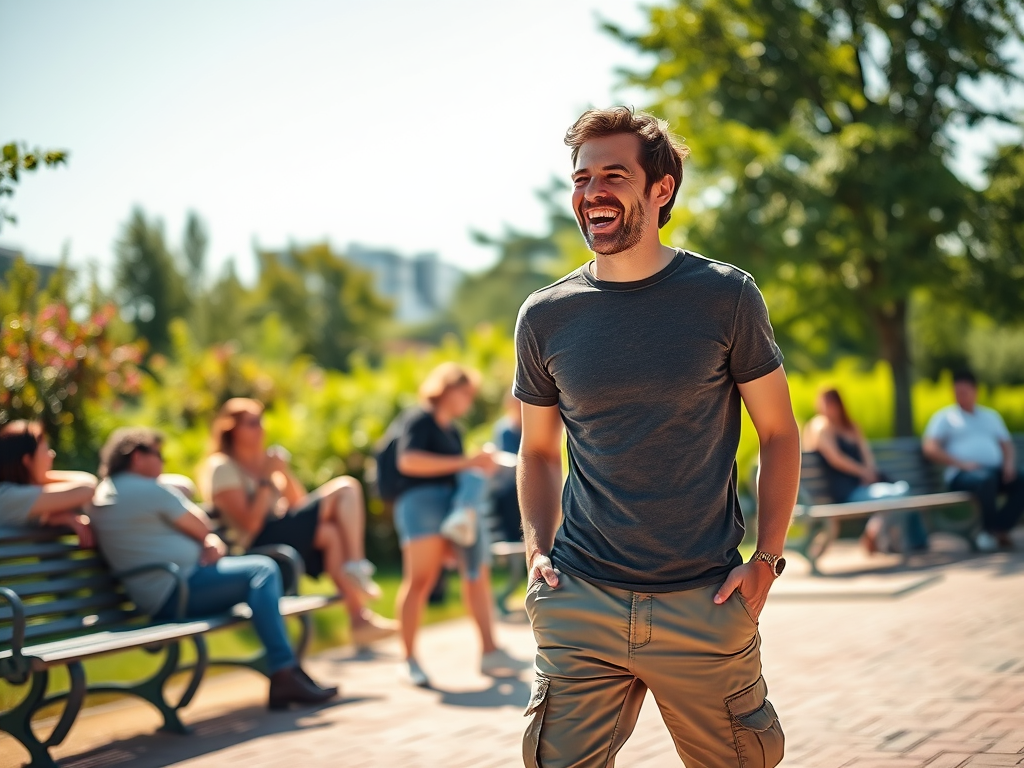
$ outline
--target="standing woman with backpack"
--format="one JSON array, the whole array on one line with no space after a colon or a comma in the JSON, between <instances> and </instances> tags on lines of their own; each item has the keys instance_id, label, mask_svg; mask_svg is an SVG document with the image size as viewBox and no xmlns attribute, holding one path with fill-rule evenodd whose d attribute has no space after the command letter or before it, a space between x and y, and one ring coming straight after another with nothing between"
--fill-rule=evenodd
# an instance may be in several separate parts
<instances>
[{"instance_id":1,"label":"standing woman with backpack","mask_svg":"<svg viewBox=\"0 0 1024 768\"><path fill-rule=\"evenodd\" d=\"M494 676L513 673L522 665L495 645L489 567L489 543L482 517L488 477L498 468L492 452L486 451L466 456L456 421L470 411L479 385L479 373L449 361L437 366L419 388L420 406L402 415L395 443L395 460L400 479L394 509L395 522L403 557L403 576L396 607L406 659L400 674L408 683L426 688L430 681L415 657L415 639L426 601L438 577L452 542L456 544L464 600L479 630L482 647L481 672Z\"/></svg>"}]
</instances>

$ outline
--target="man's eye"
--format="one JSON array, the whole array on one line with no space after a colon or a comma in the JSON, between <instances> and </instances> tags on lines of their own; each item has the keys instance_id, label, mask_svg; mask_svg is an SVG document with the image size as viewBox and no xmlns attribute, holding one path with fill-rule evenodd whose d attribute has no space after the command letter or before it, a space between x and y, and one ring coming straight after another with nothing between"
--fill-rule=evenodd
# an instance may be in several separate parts
<instances>
[{"instance_id":1,"label":"man's eye","mask_svg":"<svg viewBox=\"0 0 1024 768\"><path fill-rule=\"evenodd\" d=\"M575 186L579 186L589 180L585 177L578 177L574 179L574 184Z\"/></svg>"}]
</instances>

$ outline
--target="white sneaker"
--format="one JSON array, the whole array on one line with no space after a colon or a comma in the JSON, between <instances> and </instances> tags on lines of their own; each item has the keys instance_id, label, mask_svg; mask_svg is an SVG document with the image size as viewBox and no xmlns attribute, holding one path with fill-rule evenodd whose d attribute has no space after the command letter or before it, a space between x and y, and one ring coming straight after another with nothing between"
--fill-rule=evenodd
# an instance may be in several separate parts
<instances>
[{"instance_id":1,"label":"white sneaker","mask_svg":"<svg viewBox=\"0 0 1024 768\"><path fill-rule=\"evenodd\" d=\"M462 548L471 547L476 541L477 537L477 515L476 510L470 507L461 507L448 514L441 523L440 534Z\"/></svg>"},{"instance_id":2,"label":"white sneaker","mask_svg":"<svg viewBox=\"0 0 1024 768\"><path fill-rule=\"evenodd\" d=\"M493 651L483 654L481 661L481 673L493 677L514 677L519 672L532 666L527 662L514 658L501 648L497 648Z\"/></svg>"},{"instance_id":3,"label":"white sneaker","mask_svg":"<svg viewBox=\"0 0 1024 768\"><path fill-rule=\"evenodd\" d=\"M999 548L999 542L996 536L986 531L980 531L975 538L975 545L980 552L987 553L996 552Z\"/></svg>"},{"instance_id":4,"label":"white sneaker","mask_svg":"<svg viewBox=\"0 0 1024 768\"><path fill-rule=\"evenodd\" d=\"M429 688L430 684L429 679L424 671L415 659L411 658L403 662L399 669L399 677L402 682L418 687L425 688Z\"/></svg>"},{"instance_id":5,"label":"white sneaker","mask_svg":"<svg viewBox=\"0 0 1024 768\"><path fill-rule=\"evenodd\" d=\"M357 561L350 561L345 564L344 568L345 572L355 580L361 589L370 600L378 600L382 595L382 591L380 587L372 578L376 570L375 566L368 560L365 559Z\"/></svg>"}]
</instances>

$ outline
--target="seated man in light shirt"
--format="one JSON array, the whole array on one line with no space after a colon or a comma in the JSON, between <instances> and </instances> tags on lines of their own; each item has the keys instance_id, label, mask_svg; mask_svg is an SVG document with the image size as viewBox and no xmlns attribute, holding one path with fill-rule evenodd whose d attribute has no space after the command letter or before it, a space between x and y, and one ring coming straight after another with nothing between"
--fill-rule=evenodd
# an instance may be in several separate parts
<instances>
[{"instance_id":1,"label":"seated man in light shirt","mask_svg":"<svg viewBox=\"0 0 1024 768\"><path fill-rule=\"evenodd\" d=\"M1024 512L1024 476L1018 468L1013 444L1002 417L994 410L977 404L977 381L971 372L961 372L954 377L954 392L956 403L939 410L930 419L923 437L923 451L929 460L946 465L945 479L950 489L972 492L977 498L981 508L982 528L975 542L981 551L994 551L1002 547L1013 547L1009 534ZM1006 494L1002 505L997 504L999 493Z\"/></svg>"},{"instance_id":2,"label":"seated man in light shirt","mask_svg":"<svg viewBox=\"0 0 1024 768\"><path fill-rule=\"evenodd\" d=\"M90 513L100 551L115 572L162 562L175 563L186 580L188 593L184 616L176 616L178 588L171 574L155 570L126 579L125 585L132 602L157 621L221 614L244 601L251 609L253 627L266 649L270 678L269 707L277 710L292 704L323 703L336 695L338 688L317 686L302 670L289 643L278 605L283 589L277 564L265 555L225 556L226 544L210 530L207 515L179 491L180 482L166 485L159 481L163 467L162 440L157 432L143 428L116 429L101 451L100 481Z\"/></svg>"}]
</instances>

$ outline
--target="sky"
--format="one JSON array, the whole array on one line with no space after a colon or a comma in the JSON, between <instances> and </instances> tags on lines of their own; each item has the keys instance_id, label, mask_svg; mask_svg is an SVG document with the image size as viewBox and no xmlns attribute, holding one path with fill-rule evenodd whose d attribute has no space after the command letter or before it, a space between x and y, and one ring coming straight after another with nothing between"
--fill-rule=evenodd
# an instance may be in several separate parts
<instances>
[{"instance_id":1,"label":"sky","mask_svg":"<svg viewBox=\"0 0 1024 768\"><path fill-rule=\"evenodd\" d=\"M0 245L25 251L34 260L55 261L66 248L72 267L95 260L109 280L115 242L134 205L163 220L169 244L178 248L188 210L196 211L209 229L208 272L215 277L232 256L242 277L253 277L253 244L267 249L327 240L341 251L350 242L392 248L407 255L427 251L471 271L494 260L494 250L474 244L470 232L543 231L547 217L535 192L571 170L563 133L584 108L642 101L642 95L616 89L618 69L643 64L633 51L599 30L599 16L633 29L643 28L643 13L627 0L378 0L374 2L301 0L177 0L173 2L0 0L0 63L4 92L0 107L0 140L71 151L68 166L24 175L8 205L19 221L0 230Z\"/></svg>"},{"instance_id":2,"label":"sky","mask_svg":"<svg viewBox=\"0 0 1024 768\"><path fill-rule=\"evenodd\" d=\"M341 253L351 242L410 254L430 251L467 270L483 269L495 259L495 250L474 243L472 231L498 236L508 229L543 233L547 217L536 193L572 170L563 132L586 107L622 103L644 106L644 94L619 87L621 68L643 69L648 62L600 29L599 17L631 30L644 30L646 17L635 0L287 0L177 0L159 3L130 0L0 0L0 71L4 88L0 106L0 140L70 150L69 166L25 175L8 207L20 220L0 230L0 245L22 250L34 261L54 262L66 251L73 267L98 262L102 281L109 284L115 243L134 205L163 221L171 248L178 248L188 210L196 211L209 229L208 273L214 278L232 257L242 278L254 278L254 245L269 249L328 240ZM980 158L995 140L1013 140L1005 131L955 132L962 147L956 170L969 181L980 182Z\"/></svg>"}]
</instances>

